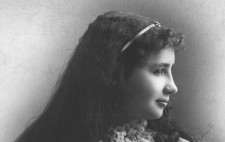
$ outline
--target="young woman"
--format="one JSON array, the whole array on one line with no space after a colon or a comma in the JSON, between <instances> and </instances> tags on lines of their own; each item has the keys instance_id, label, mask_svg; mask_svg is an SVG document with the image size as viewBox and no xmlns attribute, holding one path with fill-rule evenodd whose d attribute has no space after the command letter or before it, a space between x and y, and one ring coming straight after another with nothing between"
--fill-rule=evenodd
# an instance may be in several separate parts
<instances>
[{"instance_id":1,"label":"young woman","mask_svg":"<svg viewBox=\"0 0 225 142\"><path fill-rule=\"evenodd\" d=\"M99 16L94 22L90 24L87 30L81 38L67 67L60 80L56 90L50 102L40 117L31 125L26 130L17 140L17 142L121 142L162 142L185 141L194 141L191 137L174 125L169 116L169 110L168 103L171 95L175 94L178 89L174 82L172 74L172 69L175 62L175 51L183 46L183 41L184 35L176 33L172 30L162 26L157 22L147 17L129 13L112 11Z\"/></svg>"}]
</instances>

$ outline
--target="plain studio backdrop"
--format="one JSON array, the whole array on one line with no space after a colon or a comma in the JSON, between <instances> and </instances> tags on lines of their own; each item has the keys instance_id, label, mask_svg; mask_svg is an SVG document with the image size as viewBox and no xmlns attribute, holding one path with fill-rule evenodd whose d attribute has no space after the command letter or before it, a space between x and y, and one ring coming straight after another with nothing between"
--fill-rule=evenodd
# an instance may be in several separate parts
<instances>
[{"instance_id":1,"label":"plain studio backdrop","mask_svg":"<svg viewBox=\"0 0 225 142\"><path fill-rule=\"evenodd\" d=\"M0 106L0 142L11 142L41 113L54 89L55 85L79 39L87 28L88 24L94 20L96 16L110 10L114 10L127 11L142 14L156 19L165 25L185 34L186 36L186 49L179 53L176 59L175 80L179 90L178 94L173 96L174 110L173 116L186 130L191 132L200 136L204 136L203 141L223 142L225 138L225 42L225 1L219 0L113 0L10 0L0 0Z\"/></svg>"}]
</instances>

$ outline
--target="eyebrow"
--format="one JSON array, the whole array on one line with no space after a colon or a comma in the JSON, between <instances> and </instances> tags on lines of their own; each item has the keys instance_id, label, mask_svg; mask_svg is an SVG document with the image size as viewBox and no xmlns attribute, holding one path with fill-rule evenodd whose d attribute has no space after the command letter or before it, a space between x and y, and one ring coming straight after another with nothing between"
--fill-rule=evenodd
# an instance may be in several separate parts
<instances>
[{"instance_id":1,"label":"eyebrow","mask_svg":"<svg viewBox=\"0 0 225 142\"><path fill-rule=\"evenodd\" d=\"M164 62L160 63L157 63L150 66L157 67L170 67L170 65L169 63L165 63ZM171 65L172 67L174 64Z\"/></svg>"}]
</instances>

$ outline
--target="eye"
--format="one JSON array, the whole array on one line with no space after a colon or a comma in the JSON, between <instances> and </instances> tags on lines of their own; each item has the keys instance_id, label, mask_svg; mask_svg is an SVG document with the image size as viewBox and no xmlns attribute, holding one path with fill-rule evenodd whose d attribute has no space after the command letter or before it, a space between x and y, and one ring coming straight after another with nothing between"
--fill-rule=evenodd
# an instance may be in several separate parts
<instances>
[{"instance_id":1,"label":"eye","mask_svg":"<svg viewBox=\"0 0 225 142\"><path fill-rule=\"evenodd\" d=\"M154 72L155 75L163 75L164 74L164 70L162 69L156 69Z\"/></svg>"},{"instance_id":2,"label":"eye","mask_svg":"<svg viewBox=\"0 0 225 142\"><path fill-rule=\"evenodd\" d=\"M173 64L171 67L172 72L175 68L176 70L176 64Z\"/></svg>"}]
</instances>

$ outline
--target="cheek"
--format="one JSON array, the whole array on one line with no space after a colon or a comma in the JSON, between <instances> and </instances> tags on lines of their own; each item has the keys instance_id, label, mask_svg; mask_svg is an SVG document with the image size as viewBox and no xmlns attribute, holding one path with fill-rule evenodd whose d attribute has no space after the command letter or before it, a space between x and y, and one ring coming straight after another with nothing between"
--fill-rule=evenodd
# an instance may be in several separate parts
<instances>
[{"instance_id":1,"label":"cheek","mask_svg":"<svg viewBox=\"0 0 225 142\"><path fill-rule=\"evenodd\" d=\"M138 72L132 76L131 77L128 81L127 86L128 84L128 87L131 92L132 96L138 100L147 101L149 101L149 99L154 98L157 94L161 93L162 89L162 81L161 81L156 77L148 72L142 71L143 72Z\"/></svg>"},{"instance_id":2,"label":"cheek","mask_svg":"<svg viewBox=\"0 0 225 142\"><path fill-rule=\"evenodd\" d=\"M163 85L165 82L163 78L150 73L148 71L142 70L143 71L135 72L133 73L128 80L125 81L124 84L126 91L129 94L125 95L126 97L126 104L125 104L128 109L128 113L130 113L130 115L139 116L146 118L159 118L162 114L162 109L158 109L156 106L156 100L160 98L163 93Z\"/></svg>"}]
</instances>

